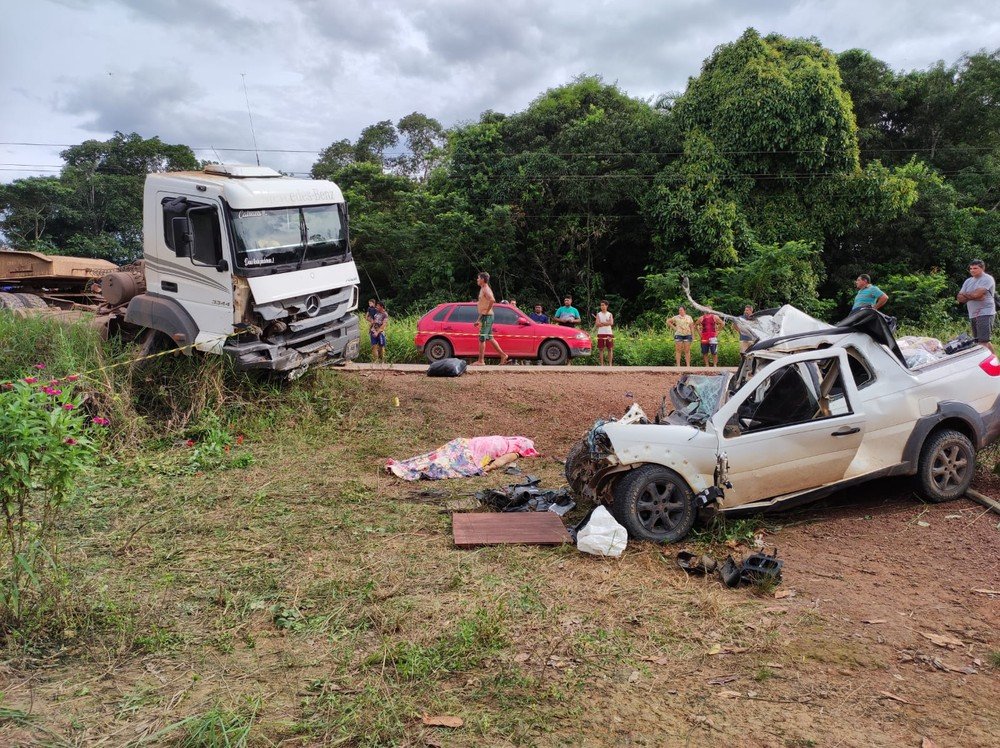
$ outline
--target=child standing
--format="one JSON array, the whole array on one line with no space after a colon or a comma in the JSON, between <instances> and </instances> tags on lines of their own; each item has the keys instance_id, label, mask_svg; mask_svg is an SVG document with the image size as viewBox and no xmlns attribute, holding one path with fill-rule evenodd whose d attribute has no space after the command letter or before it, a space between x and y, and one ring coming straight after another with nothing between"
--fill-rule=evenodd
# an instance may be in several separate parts
<instances>
[{"instance_id":1,"label":"child standing","mask_svg":"<svg viewBox=\"0 0 1000 748\"><path fill-rule=\"evenodd\" d=\"M388 315L384 305L381 301L376 304L376 311L372 318L371 326L369 331L372 350L372 363L380 362L385 363L385 349L387 344L385 332L388 324Z\"/></svg>"},{"instance_id":2,"label":"child standing","mask_svg":"<svg viewBox=\"0 0 1000 748\"><path fill-rule=\"evenodd\" d=\"M600 310L595 316L597 331L597 343L599 359L599 365L603 366L605 351L607 352L608 366L613 366L613 352L614 342L613 333L614 319L613 314L608 311L608 304L607 300L600 300Z\"/></svg>"}]
</instances>

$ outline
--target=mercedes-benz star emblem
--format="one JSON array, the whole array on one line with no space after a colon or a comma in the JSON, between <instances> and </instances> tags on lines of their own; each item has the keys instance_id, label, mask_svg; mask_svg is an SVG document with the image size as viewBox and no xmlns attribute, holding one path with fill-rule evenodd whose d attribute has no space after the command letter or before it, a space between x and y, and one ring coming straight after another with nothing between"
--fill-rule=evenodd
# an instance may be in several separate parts
<instances>
[{"instance_id":1,"label":"mercedes-benz star emblem","mask_svg":"<svg viewBox=\"0 0 1000 748\"><path fill-rule=\"evenodd\" d=\"M315 317L319 310L321 305L319 297L315 294L307 297L305 301L305 313L310 317Z\"/></svg>"}]
</instances>

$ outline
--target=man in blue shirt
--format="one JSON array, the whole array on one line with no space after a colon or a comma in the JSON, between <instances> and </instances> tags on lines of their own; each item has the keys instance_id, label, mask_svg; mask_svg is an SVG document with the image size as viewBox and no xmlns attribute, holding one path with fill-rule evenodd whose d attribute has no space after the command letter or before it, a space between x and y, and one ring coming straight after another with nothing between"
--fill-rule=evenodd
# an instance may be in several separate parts
<instances>
[{"instance_id":1,"label":"man in blue shirt","mask_svg":"<svg viewBox=\"0 0 1000 748\"><path fill-rule=\"evenodd\" d=\"M541 304L536 304L534 307L534 312L528 314L529 318L538 323L543 324L547 324L549 321L549 317L543 313L543 308Z\"/></svg>"},{"instance_id":2,"label":"man in blue shirt","mask_svg":"<svg viewBox=\"0 0 1000 748\"><path fill-rule=\"evenodd\" d=\"M563 305L556 310L554 316L555 323L567 326L575 326L580 324L581 319L579 311L572 305L572 298L568 296L564 298Z\"/></svg>"},{"instance_id":3,"label":"man in blue shirt","mask_svg":"<svg viewBox=\"0 0 1000 748\"><path fill-rule=\"evenodd\" d=\"M880 289L871 283L871 277L867 274L860 274L854 283L858 290L851 311L858 309L865 306L871 306L878 311L888 300L888 296Z\"/></svg>"}]
</instances>

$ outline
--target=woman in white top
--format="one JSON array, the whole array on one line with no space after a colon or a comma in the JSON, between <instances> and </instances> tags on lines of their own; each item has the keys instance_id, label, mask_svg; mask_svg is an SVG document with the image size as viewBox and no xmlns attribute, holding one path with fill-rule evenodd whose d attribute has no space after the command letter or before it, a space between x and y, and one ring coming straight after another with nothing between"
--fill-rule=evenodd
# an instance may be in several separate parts
<instances>
[{"instance_id":1,"label":"woman in white top","mask_svg":"<svg viewBox=\"0 0 1000 748\"><path fill-rule=\"evenodd\" d=\"M604 355L606 350L609 367L613 365L613 349L614 345L613 334L614 317L608 310L608 304L607 300L600 300L600 310L595 316L597 331L597 343L599 358L599 365L604 366Z\"/></svg>"}]
</instances>

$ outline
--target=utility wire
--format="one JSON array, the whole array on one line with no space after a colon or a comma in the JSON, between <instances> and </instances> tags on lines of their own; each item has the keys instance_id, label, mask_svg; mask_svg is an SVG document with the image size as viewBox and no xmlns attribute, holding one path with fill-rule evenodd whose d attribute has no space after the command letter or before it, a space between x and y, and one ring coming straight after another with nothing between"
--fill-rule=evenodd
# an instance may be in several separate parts
<instances>
[{"instance_id":1,"label":"utility wire","mask_svg":"<svg viewBox=\"0 0 1000 748\"><path fill-rule=\"evenodd\" d=\"M682 156L686 153L681 150L612 151L602 152L580 151L541 151L533 151L504 153L503 156L532 155L597 157L659 155L666 156ZM722 154L753 155L785 155L807 153L818 153L833 154L851 152L855 149L829 149L766 149L756 150L734 149L713 149L713 153ZM859 148L859 153L907 153L936 152L956 150L995 150L996 146L951 145L952 146L898 148ZM208 146L187 146L195 151L210 151L251 153L257 151L267 153L308 154L318 155L325 147L310 149L289 149L283 148L267 149ZM5 142L0 142L0 146L25 147L75 147L81 143ZM387 157L409 155L410 151L386 151L383 155Z\"/></svg>"}]
</instances>

